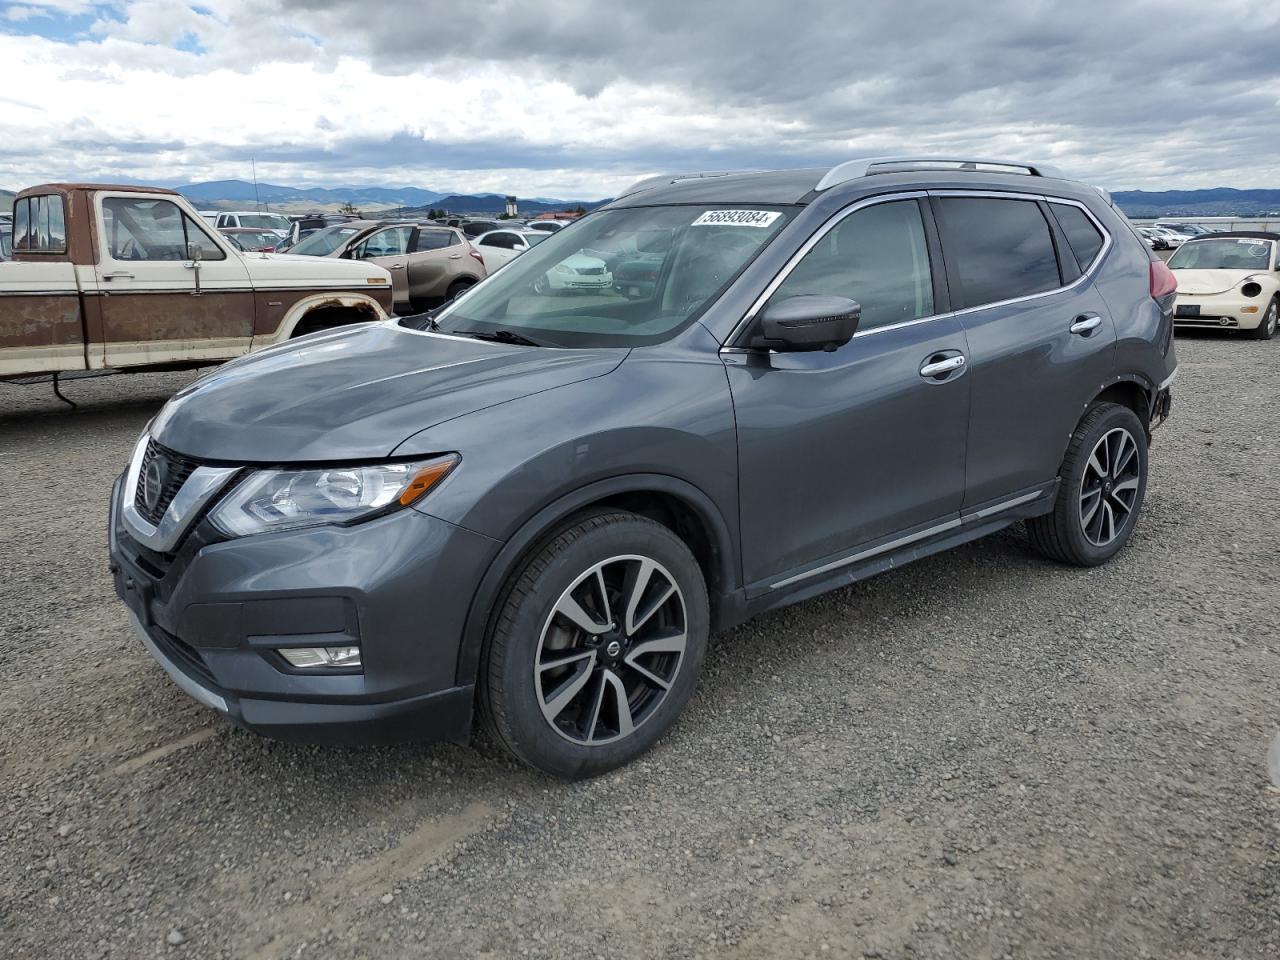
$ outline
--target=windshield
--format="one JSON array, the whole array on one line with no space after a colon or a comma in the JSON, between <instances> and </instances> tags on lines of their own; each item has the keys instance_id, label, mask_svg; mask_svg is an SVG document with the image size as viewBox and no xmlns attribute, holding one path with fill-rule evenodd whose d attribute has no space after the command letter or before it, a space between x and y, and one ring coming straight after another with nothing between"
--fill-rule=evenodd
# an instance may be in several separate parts
<instances>
[{"instance_id":1,"label":"windshield","mask_svg":"<svg viewBox=\"0 0 1280 960\"><path fill-rule=\"evenodd\" d=\"M633 208L601 211L583 219L570 231L550 233L535 248L521 255L434 318L439 330L462 334L516 334L539 345L568 347L633 346L663 341L694 319L791 218L791 207L737 209L700 205ZM425 326L432 321L412 317L408 325Z\"/></svg>"},{"instance_id":2,"label":"windshield","mask_svg":"<svg viewBox=\"0 0 1280 960\"><path fill-rule=\"evenodd\" d=\"M1185 244L1169 259L1168 266L1172 269L1214 269L1260 271L1270 269L1273 242L1267 240L1247 238L1216 239L1196 240Z\"/></svg>"},{"instance_id":3,"label":"windshield","mask_svg":"<svg viewBox=\"0 0 1280 960\"><path fill-rule=\"evenodd\" d=\"M287 231L291 229L291 221L286 217L280 215L264 214L241 214L238 219L241 227L259 229Z\"/></svg>"},{"instance_id":4,"label":"windshield","mask_svg":"<svg viewBox=\"0 0 1280 960\"><path fill-rule=\"evenodd\" d=\"M302 240L288 250L294 255L325 256L332 253L344 244L350 238L360 232L360 229L344 226L334 226L316 232Z\"/></svg>"},{"instance_id":5,"label":"windshield","mask_svg":"<svg viewBox=\"0 0 1280 960\"><path fill-rule=\"evenodd\" d=\"M248 233L239 233L234 235L237 240L245 247L273 246L280 240L274 233L264 232L250 232Z\"/></svg>"},{"instance_id":6,"label":"windshield","mask_svg":"<svg viewBox=\"0 0 1280 960\"><path fill-rule=\"evenodd\" d=\"M529 231L521 234L530 246L540 243L547 238L543 231Z\"/></svg>"}]
</instances>

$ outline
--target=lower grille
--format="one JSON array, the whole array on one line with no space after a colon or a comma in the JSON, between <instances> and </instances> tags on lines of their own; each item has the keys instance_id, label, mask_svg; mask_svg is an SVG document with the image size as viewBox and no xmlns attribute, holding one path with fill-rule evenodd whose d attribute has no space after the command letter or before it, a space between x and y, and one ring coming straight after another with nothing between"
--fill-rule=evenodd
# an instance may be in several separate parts
<instances>
[{"instance_id":1,"label":"lower grille","mask_svg":"<svg viewBox=\"0 0 1280 960\"><path fill-rule=\"evenodd\" d=\"M198 464L194 461L161 447L153 440L149 440L141 462L134 498L135 509L145 520L153 525L159 524L171 502ZM149 494L153 485L158 486L158 490L151 504Z\"/></svg>"},{"instance_id":2,"label":"lower grille","mask_svg":"<svg viewBox=\"0 0 1280 960\"><path fill-rule=\"evenodd\" d=\"M195 648L176 637L153 625L148 631L152 639L165 654L205 685L217 687L216 680L199 653Z\"/></svg>"}]
</instances>

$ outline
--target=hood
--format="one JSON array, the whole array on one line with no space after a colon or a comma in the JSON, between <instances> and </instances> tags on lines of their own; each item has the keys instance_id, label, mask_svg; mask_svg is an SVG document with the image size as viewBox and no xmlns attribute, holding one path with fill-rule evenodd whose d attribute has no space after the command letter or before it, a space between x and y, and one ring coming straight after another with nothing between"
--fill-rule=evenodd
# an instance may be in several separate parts
<instances>
[{"instance_id":1,"label":"hood","mask_svg":"<svg viewBox=\"0 0 1280 960\"><path fill-rule=\"evenodd\" d=\"M610 373L628 353L626 349L568 350L516 346L410 331L390 322L354 326L301 339L233 361L175 395L158 416L150 432L162 445L193 458L240 463L312 462L384 458L409 436L456 417L542 391Z\"/></svg>"},{"instance_id":2,"label":"hood","mask_svg":"<svg viewBox=\"0 0 1280 960\"><path fill-rule=\"evenodd\" d=\"M1248 278L1257 274L1257 270L1211 269L1178 269L1173 271L1177 280L1177 293L1192 295L1212 295L1228 292L1242 283Z\"/></svg>"},{"instance_id":3,"label":"hood","mask_svg":"<svg viewBox=\"0 0 1280 960\"><path fill-rule=\"evenodd\" d=\"M390 273L380 266L367 262L285 254L247 253L242 256L254 286L267 286L283 284L304 284L309 287L322 288L329 286L352 289L353 285L372 289L391 286Z\"/></svg>"}]
</instances>

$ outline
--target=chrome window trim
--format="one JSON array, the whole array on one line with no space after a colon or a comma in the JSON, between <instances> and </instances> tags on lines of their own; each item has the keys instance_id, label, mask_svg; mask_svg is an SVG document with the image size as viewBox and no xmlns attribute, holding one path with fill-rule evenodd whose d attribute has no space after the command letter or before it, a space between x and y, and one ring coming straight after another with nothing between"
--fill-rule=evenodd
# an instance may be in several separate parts
<instances>
[{"instance_id":1,"label":"chrome window trim","mask_svg":"<svg viewBox=\"0 0 1280 960\"><path fill-rule=\"evenodd\" d=\"M134 501L143 458L151 436L145 431L135 446L122 490L121 515L123 524L131 536L147 547L161 553L170 552L186 531L192 520L212 498L216 496L241 468L235 467L197 467L176 494L157 525L150 524L137 510Z\"/></svg>"},{"instance_id":2,"label":"chrome window trim","mask_svg":"<svg viewBox=\"0 0 1280 960\"><path fill-rule=\"evenodd\" d=\"M1098 253L1077 279L1067 284L1045 291L913 319L857 332L854 339L926 322L960 316L977 311L1024 302L1072 290L1092 278L1114 243L1112 235L1085 204L1077 200L1045 194L1008 191L983 191L958 189L923 190L881 195L865 198L839 211L819 226L815 232L788 260L735 326L726 340L721 352L749 349L730 345L750 326L759 312L807 253L844 219L862 209L880 203L935 197L975 197L1066 204L1081 209L1103 236L1104 242Z\"/></svg>"}]
</instances>

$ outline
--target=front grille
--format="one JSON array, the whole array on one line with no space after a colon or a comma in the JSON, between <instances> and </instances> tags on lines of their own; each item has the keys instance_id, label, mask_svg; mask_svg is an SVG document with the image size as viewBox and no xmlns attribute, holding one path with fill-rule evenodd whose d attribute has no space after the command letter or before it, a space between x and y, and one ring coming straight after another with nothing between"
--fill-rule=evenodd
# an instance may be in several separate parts
<instances>
[{"instance_id":1,"label":"front grille","mask_svg":"<svg viewBox=\"0 0 1280 960\"><path fill-rule=\"evenodd\" d=\"M152 439L148 441L140 467L134 499L135 510L151 525L158 525L175 496L198 465L196 462L163 448ZM163 458L166 469L160 471L163 479L159 497L153 508L147 506L146 490L148 469L157 458Z\"/></svg>"},{"instance_id":2,"label":"front grille","mask_svg":"<svg viewBox=\"0 0 1280 960\"><path fill-rule=\"evenodd\" d=\"M577 269L577 273L580 275L591 276L603 275L606 270L602 267L587 267Z\"/></svg>"}]
</instances>

